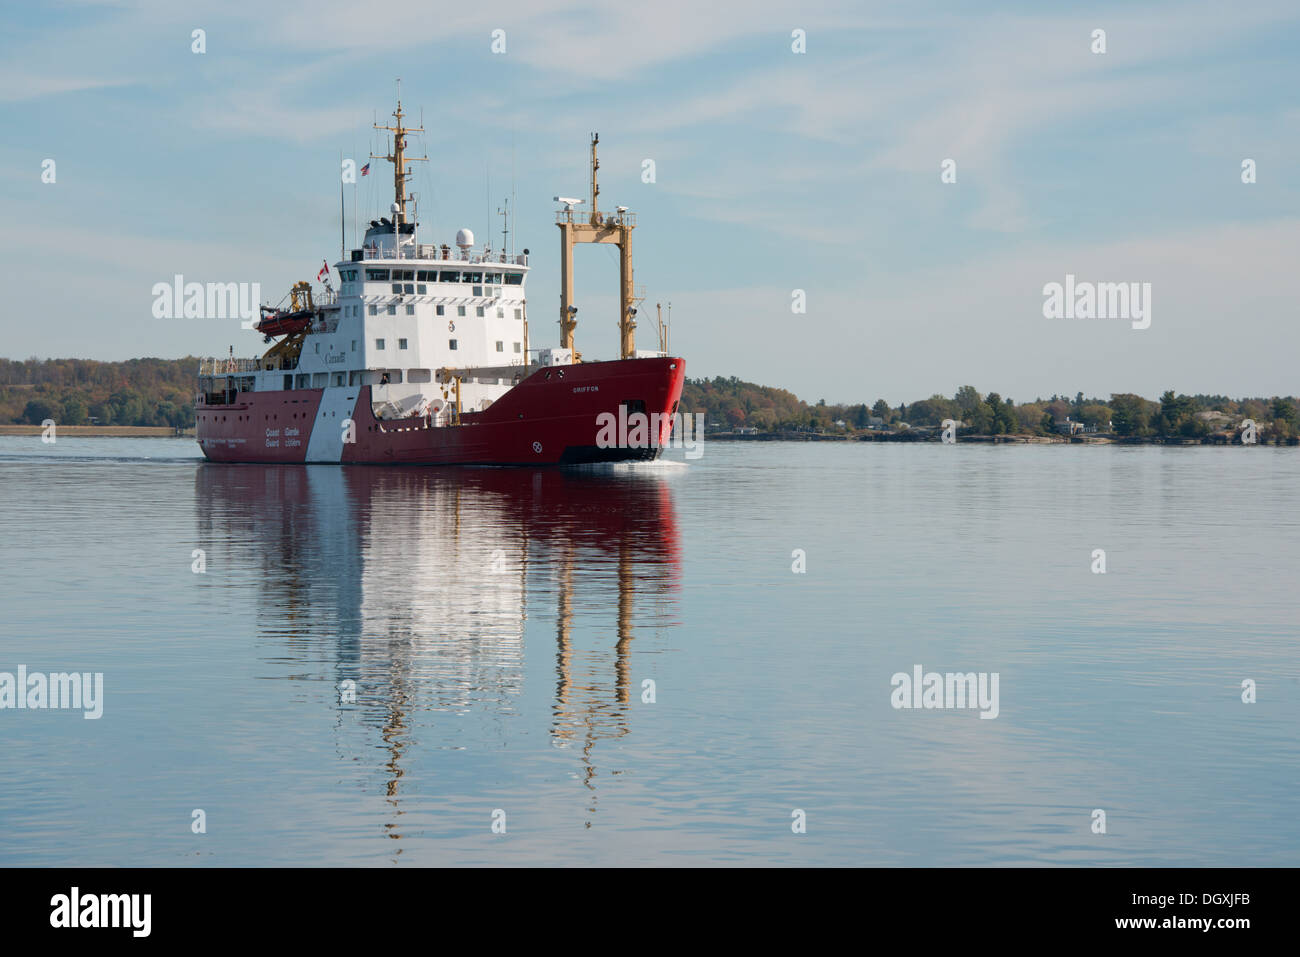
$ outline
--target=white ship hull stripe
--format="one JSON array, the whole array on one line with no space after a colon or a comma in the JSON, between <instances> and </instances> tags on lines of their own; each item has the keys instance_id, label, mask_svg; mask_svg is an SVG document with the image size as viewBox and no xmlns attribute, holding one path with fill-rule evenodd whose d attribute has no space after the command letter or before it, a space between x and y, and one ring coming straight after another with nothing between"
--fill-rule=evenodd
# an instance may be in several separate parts
<instances>
[{"instance_id":1,"label":"white ship hull stripe","mask_svg":"<svg viewBox=\"0 0 1300 957\"><path fill-rule=\"evenodd\" d=\"M325 388L323 393L312 428L306 455L306 462L339 463L342 459L344 431L347 421L354 411L359 390L357 386Z\"/></svg>"}]
</instances>

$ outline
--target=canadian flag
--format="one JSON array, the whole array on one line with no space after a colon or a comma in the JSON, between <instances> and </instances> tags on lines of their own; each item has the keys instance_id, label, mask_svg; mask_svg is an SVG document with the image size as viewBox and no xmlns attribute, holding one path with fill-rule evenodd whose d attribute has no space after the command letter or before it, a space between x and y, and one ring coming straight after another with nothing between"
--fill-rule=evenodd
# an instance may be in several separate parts
<instances>
[{"instance_id":1,"label":"canadian flag","mask_svg":"<svg viewBox=\"0 0 1300 957\"><path fill-rule=\"evenodd\" d=\"M330 269L327 262L325 262L322 267L317 276L318 281L328 280Z\"/></svg>"}]
</instances>

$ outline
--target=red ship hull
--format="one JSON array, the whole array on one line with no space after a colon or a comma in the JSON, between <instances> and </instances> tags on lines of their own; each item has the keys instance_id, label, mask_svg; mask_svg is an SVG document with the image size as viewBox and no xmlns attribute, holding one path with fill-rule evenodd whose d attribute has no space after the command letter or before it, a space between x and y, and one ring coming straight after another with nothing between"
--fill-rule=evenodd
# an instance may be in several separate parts
<instances>
[{"instance_id":1,"label":"red ship hull","mask_svg":"<svg viewBox=\"0 0 1300 957\"><path fill-rule=\"evenodd\" d=\"M197 407L197 438L204 455L211 461L253 463L320 463L428 465L556 465L655 459L667 441L683 387L685 364L681 358L648 358L586 363L539 369L481 412L462 414L460 424L436 426L426 417L379 420L372 414L371 387L239 392L226 404L210 404L202 396ZM600 439L602 414L620 415L620 408L646 412L662 429L647 442L610 444Z\"/></svg>"}]
</instances>

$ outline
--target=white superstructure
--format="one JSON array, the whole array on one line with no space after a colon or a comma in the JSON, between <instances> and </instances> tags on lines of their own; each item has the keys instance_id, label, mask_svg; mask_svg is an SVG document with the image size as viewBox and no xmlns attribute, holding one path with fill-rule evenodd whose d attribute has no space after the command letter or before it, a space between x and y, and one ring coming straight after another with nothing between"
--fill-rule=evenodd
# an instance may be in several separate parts
<instances>
[{"instance_id":1,"label":"white superstructure","mask_svg":"<svg viewBox=\"0 0 1300 957\"><path fill-rule=\"evenodd\" d=\"M236 393L326 389L322 402L326 408L356 400L358 386L370 385L373 411L380 420L428 414L435 425L447 424L458 413L483 411L527 374L528 339L525 289L529 250L518 256L475 245L472 230L460 229L452 245L420 242L405 185L413 158L405 157L406 133L400 101L394 126L377 127L393 131L393 152L384 158L393 163L396 198L390 216L370 221L361 247L333 265L339 281L337 292L327 284L324 296L304 294L305 307L315 313L309 328L289 337L259 360L216 360L201 372L203 391L215 391L226 381ZM231 380L216 380L233 372L239 376Z\"/></svg>"}]
</instances>

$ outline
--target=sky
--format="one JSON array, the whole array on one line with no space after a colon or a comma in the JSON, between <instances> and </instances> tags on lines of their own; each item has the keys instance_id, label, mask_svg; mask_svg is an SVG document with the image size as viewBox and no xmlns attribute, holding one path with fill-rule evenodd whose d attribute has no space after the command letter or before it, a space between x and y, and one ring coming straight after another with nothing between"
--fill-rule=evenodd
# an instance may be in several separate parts
<instances>
[{"instance_id":1,"label":"sky","mask_svg":"<svg viewBox=\"0 0 1300 957\"><path fill-rule=\"evenodd\" d=\"M532 345L557 345L559 240L553 195L587 196L588 134L600 131L602 205L635 211L635 282L646 289L637 344L654 349L654 303L672 304L671 352L685 358L688 376L735 376L830 402L910 401L970 384L1021 401L1061 393L1295 394L1300 342L1295 291L1300 233L1300 10L1292 3L1107 3L563 2L433 5L426 2L121 2L5 5L0 22L0 244L8 278L0 354L11 358L260 355L261 339L234 320L154 318L152 286L180 274L189 282L259 282L266 302L340 257L340 160L383 151L371 124L389 122L400 76L404 109L427 132L414 137L421 241L449 243L462 226L499 245L502 201L513 195L515 248L531 250L528 298ZM617 253L607 246L577 251L578 346L587 358L617 357ZM1121 319L1045 318L1044 286L1076 280L1151 284L1149 329ZM377 159L355 192L363 221L391 204L391 166ZM1245 159L1255 162L1255 183L1242 182ZM194 53L193 30L204 30L204 53ZM494 30L504 31L505 52L493 52ZM348 240L354 195L345 187Z\"/></svg>"}]
</instances>

